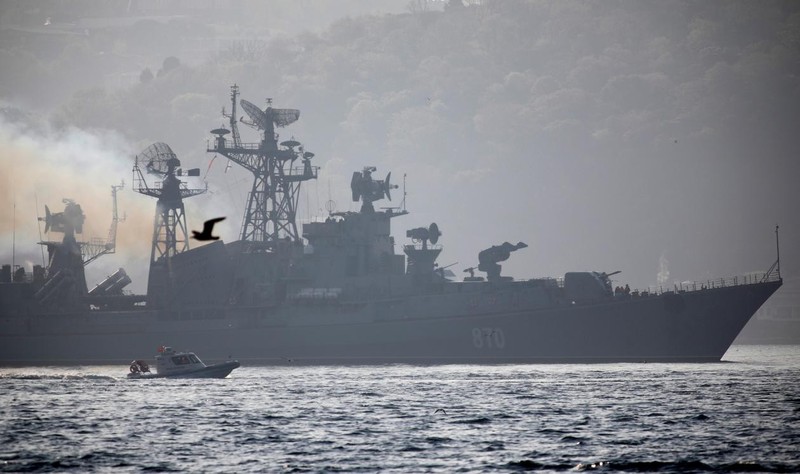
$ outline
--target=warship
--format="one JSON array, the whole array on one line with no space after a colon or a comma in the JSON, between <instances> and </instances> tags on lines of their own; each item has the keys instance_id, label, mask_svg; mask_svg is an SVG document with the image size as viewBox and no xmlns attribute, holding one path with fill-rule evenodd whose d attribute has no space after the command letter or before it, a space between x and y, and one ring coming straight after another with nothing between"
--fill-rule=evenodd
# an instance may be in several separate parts
<instances>
[{"instance_id":1,"label":"warship","mask_svg":"<svg viewBox=\"0 0 800 474\"><path fill-rule=\"evenodd\" d=\"M45 214L46 231L64 233L62 241L39 242L48 248L49 263L27 275L23 269L4 265L0 274L0 365L126 364L130 357L168 342L175 347L190 347L212 360L236 358L244 364L376 364L664 362L719 362L747 321L782 284L779 259L763 274L680 285L654 291L632 291L612 285L613 272L567 272L563 277L516 280L502 275L501 263L526 246L524 242L494 244L477 253L478 267L465 268L462 280L438 263L443 233L436 224L410 229L399 247L391 233L391 220L409 214L404 207L375 208L375 202L392 197L391 173L381 180L371 165L351 174L352 201L361 203L359 211L337 212L329 205L327 219L297 226L296 212L302 183L317 178L319 168L311 164L314 155L293 139L280 142L276 130L300 119L298 109L260 108L239 97L239 88L232 86L228 125L212 130L208 150L253 173L238 241L227 243L221 240L190 248L183 201L207 190L190 187L184 176L197 176L199 170L186 170L166 143L155 143L134 158L133 190L157 199L146 295L127 294L123 288L131 282L123 268L89 291L83 267L98 255L113 250L111 239L102 246L76 240L85 218L78 202L66 200L64 212ZM259 131L260 142L243 143L238 128L240 123ZM239 120L238 105L246 112Z\"/></svg>"}]
</instances>

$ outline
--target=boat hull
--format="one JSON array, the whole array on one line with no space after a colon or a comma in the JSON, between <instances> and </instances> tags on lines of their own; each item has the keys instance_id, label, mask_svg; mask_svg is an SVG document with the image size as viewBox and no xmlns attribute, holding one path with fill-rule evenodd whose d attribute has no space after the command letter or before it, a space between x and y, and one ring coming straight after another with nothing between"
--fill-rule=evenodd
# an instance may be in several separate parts
<instances>
[{"instance_id":1,"label":"boat hull","mask_svg":"<svg viewBox=\"0 0 800 474\"><path fill-rule=\"evenodd\" d=\"M401 363L419 364L476 363L707 362L719 361L748 320L782 283L777 281L639 297L615 298L589 303L567 303L527 309L509 293L481 293L464 299L463 311L449 314L437 307L436 298L423 296L418 305L395 309L390 300L347 306L262 307L203 310L191 320L180 320L181 313L148 311L69 315L37 316L0 321L0 365L40 365L119 364L128 362L131 354L146 352L165 342L178 347L190 347L213 361L235 358L247 364L356 364ZM442 308L454 306L452 301L441 301Z\"/></svg>"},{"instance_id":2,"label":"boat hull","mask_svg":"<svg viewBox=\"0 0 800 474\"><path fill-rule=\"evenodd\" d=\"M144 373L129 373L127 377L130 379L143 379L166 378L182 379L225 378L235 369L241 366L238 361L228 361L223 363L211 365L197 370L174 374Z\"/></svg>"}]
</instances>

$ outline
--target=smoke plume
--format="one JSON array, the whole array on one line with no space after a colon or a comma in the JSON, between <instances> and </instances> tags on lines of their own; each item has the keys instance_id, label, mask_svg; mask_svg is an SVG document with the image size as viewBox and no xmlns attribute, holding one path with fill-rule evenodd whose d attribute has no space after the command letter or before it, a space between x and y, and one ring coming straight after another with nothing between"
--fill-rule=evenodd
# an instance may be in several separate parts
<instances>
[{"instance_id":1,"label":"smoke plume","mask_svg":"<svg viewBox=\"0 0 800 474\"><path fill-rule=\"evenodd\" d=\"M43 249L35 243L44 240L62 240L63 234L52 232L44 234L44 225L36 219L44 216L47 205L52 213L64 211L64 198L74 199L81 206L86 217L83 233L76 237L83 242L95 238L107 240L112 219L112 205L111 186L125 181L125 188L118 192L119 217L125 216L125 221L118 226L115 254L103 256L87 267L87 283L90 287L120 267L125 267L136 283L136 289L141 289L146 281L146 268L141 268L142 255L149 255L149 239L152 226L153 204L132 192L130 179L134 153L133 148L122 136L115 132L97 130L89 131L73 128L54 130L47 127L32 128L0 119L0 146L4 151L0 156L0 223L0 262L25 266L29 272L33 264L43 264ZM12 257L12 241L16 252Z\"/></svg>"}]
</instances>

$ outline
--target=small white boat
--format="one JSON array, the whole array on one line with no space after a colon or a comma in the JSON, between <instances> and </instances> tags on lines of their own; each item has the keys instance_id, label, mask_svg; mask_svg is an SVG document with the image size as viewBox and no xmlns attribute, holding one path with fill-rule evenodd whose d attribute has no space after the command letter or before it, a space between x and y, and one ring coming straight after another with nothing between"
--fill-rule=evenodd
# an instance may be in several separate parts
<instances>
[{"instance_id":1,"label":"small white boat","mask_svg":"<svg viewBox=\"0 0 800 474\"><path fill-rule=\"evenodd\" d=\"M155 356L156 366L156 373L152 373L148 364L142 360L135 360L131 363L127 377L131 379L170 378L224 378L241 365L237 360L233 360L218 364L206 365L193 352L177 352L172 348L163 346L158 349L159 353Z\"/></svg>"}]
</instances>

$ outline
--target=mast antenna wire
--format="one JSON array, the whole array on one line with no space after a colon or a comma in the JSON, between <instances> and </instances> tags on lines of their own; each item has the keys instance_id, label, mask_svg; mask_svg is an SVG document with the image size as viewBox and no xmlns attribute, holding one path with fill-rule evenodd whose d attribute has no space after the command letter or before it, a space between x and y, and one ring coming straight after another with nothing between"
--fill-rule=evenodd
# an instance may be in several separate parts
<instances>
[{"instance_id":1,"label":"mast antenna wire","mask_svg":"<svg viewBox=\"0 0 800 474\"><path fill-rule=\"evenodd\" d=\"M406 200L407 196L406 185L406 181L407 175L408 174L404 173L403 180L403 196L402 207L403 211L406 211Z\"/></svg>"},{"instance_id":2,"label":"mast antenna wire","mask_svg":"<svg viewBox=\"0 0 800 474\"><path fill-rule=\"evenodd\" d=\"M39 242L43 241L42 236L41 225L41 221L39 218L39 212L38 195L39 194L35 193L35 199L37 219L37 223L39 238ZM42 259L42 266L45 267L44 246L40 246L41 255Z\"/></svg>"},{"instance_id":3,"label":"mast antenna wire","mask_svg":"<svg viewBox=\"0 0 800 474\"><path fill-rule=\"evenodd\" d=\"M776 269L779 280L781 278L780 267L780 257L779 236L779 227L777 224L775 228L776 242L776 248L777 254Z\"/></svg>"},{"instance_id":4,"label":"mast antenna wire","mask_svg":"<svg viewBox=\"0 0 800 474\"><path fill-rule=\"evenodd\" d=\"M205 181L208 174L212 166L215 159L216 159L217 155L215 154L210 161L206 171L203 177L203 181Z\"/></svg>"},{"instance_id":5,"label":"mast antenna wire","mask_svg":"<svg viewBox=\"0 0 800 474\"><path fill-rule=\"evenodd\" d=\"M305 188L306 214L306 219L308 222L312 222L312 220L310 212L310 208L309 191L307 185Z\"/></svg>"},{"instance_id":6,"label":"mast antenna wire","mask_svg":"<svg viewBox=\"0 0 800 474\"><path fill-rule=\"evenodd\" d=\"M777 256L776 260L765 274L761 280L761 282L769 281L774 271L776 273L779 280L781 279L780 268L780 258L779 235L779 226L776 224L775 228L776 250Z\"/></svg>"},{"instance_id":7,"label":"mast antenna wire","mask_svg":"<svg viewBox=\"0 0 800 474\"><path fill-rule=\"evenodd\" d=\"M12 273L15 269L15 242L16 220L16 201L14 198L13 204L12 231Z\"/></svg>"}]
</instances>

